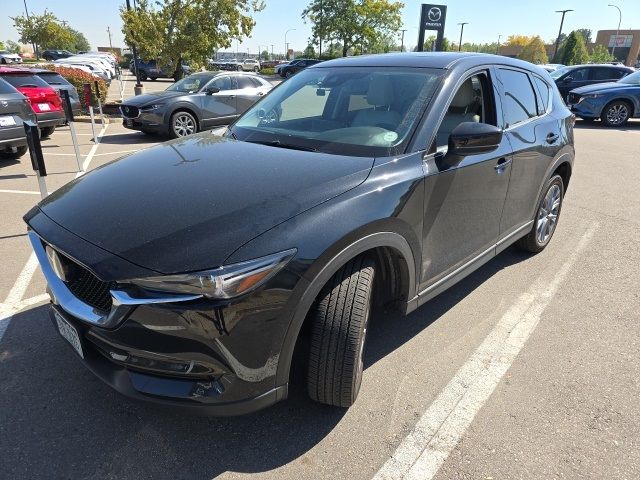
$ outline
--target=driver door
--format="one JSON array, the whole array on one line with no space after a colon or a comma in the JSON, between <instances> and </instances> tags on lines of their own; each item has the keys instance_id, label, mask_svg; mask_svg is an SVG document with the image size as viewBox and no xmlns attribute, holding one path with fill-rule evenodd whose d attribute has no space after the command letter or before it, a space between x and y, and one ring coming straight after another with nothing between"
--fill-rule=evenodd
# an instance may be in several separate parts
<instances>
[{"instance_id":1,"label":"driver door","mask_svg":"<svg viewBox=\"0 0 640 480\"><path fill-rule=\"evenodd\" d=\"M237 102L236 93L234 89L234 83L230 75L222 75L211 80L199 93L199 99L202 112L202 127L205 128L221 125L225 125L234 120L237 116ZM215 93L207 93L207 90L212 87L220 89Z\"/></svg>"},{"instance_id":2,"label":"driver door","mask_svg":"<svg viewBox=\"0 0 640 480\"><path fill-rule=\"evenodd\" d=\"M423 229L423 265L420 289L427 297L431 292L434 296L448 280L475 268L494 256L496 243L499 233L501 216L507 193L511 171L512 150L507 138L503 137L498 147L490 152L464 156L461 160L448 164L448 138L452 131L462 122L482 122L502 128L502 121L497 102L499 95L495 87L495 73L489 69L476 71L459 83L438 129L435 140L435 153L425 157L427 175L425 181L425 205Z\"/></svg>"}]
</instances>

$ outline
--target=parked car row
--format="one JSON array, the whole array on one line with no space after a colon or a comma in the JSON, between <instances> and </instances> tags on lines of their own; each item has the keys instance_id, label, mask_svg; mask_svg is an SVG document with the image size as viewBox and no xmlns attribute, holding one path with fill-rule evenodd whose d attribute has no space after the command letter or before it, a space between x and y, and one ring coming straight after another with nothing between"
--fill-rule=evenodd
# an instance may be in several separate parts
<instances>
[{"instance_id":1,"label":"parked car row","mask_svg":"<svg viewBox=\"0 0 640 480\"><path fill-rule=\"evenodd\" d=\"M175 69L171 63L164 65L160 65L158 61L154 60L148 60L138 59L136 63L140 80L144 81L150 78L153 82L159 78L172 78L176 81L185 76L191 74L191 68L187 63L183 61L179 70L179 75L176 75ZM134 60L132 59L129 64L129 69L131 73L135 75Z\"/></svg>"},{"instance_id":2,"label":"parked car row","mask_svg":"<svg viewBox=\"0 0 640 480\"><path fill-rule=\"evenodd\" d=\"M105 52L86 52L88 53L79 54L67 57L62 57L54 60L54 64L66 67L77 68L92 74L102 79L108 84L116 76L117 68L116 58L112 54Z\"/></svg>"},{"instance_id":3,"label":"parked car row","mask_svg":"<svg viewBox=\"0 0 640 480\"><path fill-rule=\"evenodd\" d=\"M74 113L79 113L81 109L80 99L74 86L56 72L44 69L32 69L16 67L0 67L0 159L15 159L24 155L27 151L25 134L23 124L25 120L36 121L39 128L41 137L47 138L54 132L56 127L65 123L66 119L60 95L61 90L68 90Z\"/></svg>"},{"instance_id":4,"label":"parked car row","mask_svg":"<svg viewBox=\"0 0 640 480\"><path fill-rule=\"evenodd\" d=\"M123 119L123 126L146 133L165 135L173 138L185 136L214 127L231 123L258 100L270 91L272 86L268 81L254 74L235 72L224 73L214 72L198 72L182 79L162 91L133 97L124 101L120 108Z\"/></svg>"},{"instance_id":5,"label":"parked car row","mask_svg":"<svg viewBox=\"0 0 640 480\"><path fill-rule=\"evenodd\" d=\"M232 71L236 71L259 72L262 67L261 62L255 59L250 59L240 60L233 58L234 59L218 60L209 62L211 68L221 70Z\"/></svg>"},{"instance_id":6,"label":"parked car row","mask_svg":"<svg viewBox=\"0 0 640 480\"><path fill-rule=\"evenodd\" d=\"M321 60L311 59L296 59L286 64L280 65L276 67L276 73L282 77L287 78L301 71L310 66L317 64L321 62Z\"/></svg>"}]
</instances>

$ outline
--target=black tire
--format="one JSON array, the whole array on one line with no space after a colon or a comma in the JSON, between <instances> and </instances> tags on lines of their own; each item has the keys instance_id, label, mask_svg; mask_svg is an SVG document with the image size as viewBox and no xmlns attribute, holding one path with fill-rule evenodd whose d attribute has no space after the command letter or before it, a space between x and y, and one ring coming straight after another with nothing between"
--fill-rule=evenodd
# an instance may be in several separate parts
<instances>
[{"instance_id":1,"label":"black tire","mask_svg":"<svg viewBox=\"0 0 640 480\"><path fill-rule=\"evenodd\" d=\"M308 319L311 323L311 339L307 375L307 388L309 396L315 401L340 407L349 407L355 402L361 385L363 368L363 355L372 296L375 267L373 260L363 255L349 261L334 275L321 292L309 314Z\"/></svg>"},{"instance_id":2,"label":"black tire","mask_svg":"<svg viewBox=\"0 0 640 480\"><path fill-rule=\"evenodd\" d=\"M3 57L1 60L0 58L0 63L5 64L7 63L5 59Z\"/></svg>"},{"instance_id":3,"label":"black tire","mask_svg":"<svg viewBox=\"0 0 640 480\"><path fill-rule=\"evenodd\" d=\"M148 77L147 76L146 72L143 70L142 70L138 72L139 74L140 81L146 81Z\"/></svg>"},{"instance_id":4,"label":"black tire","mask_svg":"<svg viewBox=\"0 0 640 480\"><path fill-rule=\"evenodd\" d=\"M243 71L243 67L240 65L237 66L237 71Z\"/></svg>"},{"instance_id":5,"label":"black tire","mask_svg":"<svg viewBox=\"0 0 640 480\"><path fill-rule=\"evenodd\" d=\"M253 71L256 73L260 72L259 71L259 69L256 65L256 67L254 67Z\"/></svg>"},{"instance_id":6,"label":"black tire","mask_svg":"<svg viewBox=\"0 0 640 480\"><path fill-rule=\"evenodd\" d=\"M9 151L11 150L6 150L0 151L0 159L3 160L12 160L17 159L21 157L28 151L28 147L26 146L18 146L20 147L16 147L16 151L14 152Z\"/></svg>"},{"instance_id":7,"label":"black tire","mask_svg":"<svg viewBox=\"0 0 640 480\"><path fill-rule=\"evenodd\" d=\"M171 138L178 138L197 133L198 129L198 124L196 118L189 112L183 110L179 110L172 114L171 116L169 128L169 134ZM188 121L193 124L193 130L189 133L184 134L178 129L176 125L176 121L182 117L184 124ZM186 125L184 128L187 129Z\"/></svg>"},{"instance_id":8,"label":"black tire","mask_svg":"<svg viewBox=\"0 0 640 480\"><path fill-rule=\"evenodd\" d=\"M596 119L592 117L580 117L581 121L584 123L590 124L595 122Z\"/></svg>"},{"instance_id":9,"label":"black tire","mask_svg":"<svg viewBox=\"0 0 640 480\"><path fill-rule=\"evenodd\" d=\"M150 77L151 81L156 81L157 79L157 77Z\"/></svg>"},{"instance_id":10,"label":"black tire","mask_svg":"<svg viewBox=\"0 0 640 480\"><path fill-rule=\"evenodd\" d=\"M632 107L628 102L620 100L614 100L605 106L601 114L601 122L608 127L619 127L625 124L631 116Z\"/></svg>"},{"instance_id":11,"label":"black tire","mask_svg":"<svg viewBox=\"0 0 640 480\"><path fill-rule=\"evenodd\" d=\"M559 175L553 175L546 184L534 218L534 223L531 230L527 235L516 242L516 245L523 250L534 253L538 253L545 249L553 236L559 220L565 191L563 180ZM548 197L553 188L554 191L559 188L559 194L557 210L553 207L548 213L549 206ZM546 228L547 223L543 225L542 221L545 216L547 217L547 222L550 222L549 214L553 214L555 211L555 220L550 226L547 237L541 238L539 228ZM547 212L546 216L544 212Z\"/></svg>"},{"instance_id":12,"label":"black tire","mask_svg":"<svg viewBox=\"0 0 640 480\"><path fill-rule=\"evenodd\" d=\"M288 69L285 73L284 77L287 78L291 77L293 74L293 72L289 70Z\"/></svg>"},{"instance_id":13,"label":"black tire","mask_svg":"<svg viewBox=\"0 0 640 480\"><path fill-rule=\"evenodd\" d=\"M54 126L50 126L52 127L44 127L40 129L41 134L41 138L49 138L54 132L56 127Z\"/></svg>"}]
</instances>

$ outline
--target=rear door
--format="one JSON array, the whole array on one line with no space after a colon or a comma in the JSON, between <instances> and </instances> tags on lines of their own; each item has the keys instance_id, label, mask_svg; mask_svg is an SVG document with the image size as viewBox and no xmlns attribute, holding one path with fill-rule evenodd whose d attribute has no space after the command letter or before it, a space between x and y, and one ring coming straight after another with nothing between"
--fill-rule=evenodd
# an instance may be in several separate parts
<instances>
[{"instance_id":1,"label":"rear door","mask_svg":"<svg viewBox=\"0 0 640 480\"><path fill-rule=\"evenodd\" d=\"M615 82L624 76L627 73L623 70L610 67L603 66L601 67L592 67L590 74L591 74L591 83L598 83Z\"/></svg>"},{"instance_id":2,"label":"rear door","mask_svg":"<svg viewBox=\"0 0 640 480\"><path fill-rule=\"evenodd\" d=\"M260 81L256 78L250 76L240 75L236 75L233 79L235 82L236 92L237 112L240 115L250 108L253 104L263 96L265 92Z\"/></svg>"},{"instance_id":3,"label":"rear door","mask_svg":"<svg viewBox=\"0 0 640 480\"><path fill-rule=\"evenodd\" d=\"M201 89L199 94L202 113L202 119L203 127L208 127L227 124L237 117L237 101L234 83L230 75L222 75L216 77L209 82L205 88ZM219 91L208 95L204 90L209 87L217 87Z\"/></svg>"},{"instance_id":4,"label":"rear door","mask_svg":"<svg viewBox=\"0 0 640 480\"><path fill-rule=\"evenodd\" d=\"M551 163L561 148L561 123L552 113L552 85L542 78L527 71L504 67L498 69L503 107L504 129L505 138L510 142L513 153L513 162L509 187L501 221L500 232L501 240L530 228L538 198L539 192Z\"/></svg>"}]
</instances>

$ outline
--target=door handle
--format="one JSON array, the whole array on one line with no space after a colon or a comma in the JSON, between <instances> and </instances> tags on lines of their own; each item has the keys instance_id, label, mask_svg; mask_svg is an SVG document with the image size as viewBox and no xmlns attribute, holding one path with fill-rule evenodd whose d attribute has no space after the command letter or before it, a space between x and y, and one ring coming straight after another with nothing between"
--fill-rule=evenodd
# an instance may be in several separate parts
<instances>
[{"instance_id":1,"label":"door handle","mask_svg":"<svg viewBox=\"0 0 640 480\"><path fill-rule=\"evenodd\" d=\"M230 96L228 97L232 99L236 97L236 95L230 95Z\"/></svg>"},{"instance_id":2,"label":"door handle","mask_svg":"<svg viewBox=\"0 0 640 480\"><path fill-rule=\"evenodd\" d=\"M265 94L262 92L258 92L257 94L258 96L262 96Z\"/></svg>"},{"instance_id":3,"label":"door handle","mask_svg":"<svg viewBox=\"0 0 640 480\"><path fill-rule=\"evenodd\" d=\"M546 138L546 142L550 144L552 144L556 142L558 140L559 136L558 134L550 133L549 133Z\"/></svg>"},{"instance_id":4,"label":"door handle","mask_svg":"<svg viewBox=\"0 0 640 480\"><path fill-rule=\"evenodd\" d=\"M498 160L498 162L494 167L497 173L501 173L512 163L512 159L510 158L508 159L504 157L503 157Z\"/></svg>"}]
</instances>

